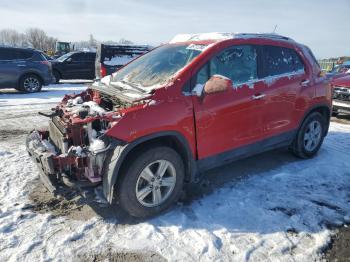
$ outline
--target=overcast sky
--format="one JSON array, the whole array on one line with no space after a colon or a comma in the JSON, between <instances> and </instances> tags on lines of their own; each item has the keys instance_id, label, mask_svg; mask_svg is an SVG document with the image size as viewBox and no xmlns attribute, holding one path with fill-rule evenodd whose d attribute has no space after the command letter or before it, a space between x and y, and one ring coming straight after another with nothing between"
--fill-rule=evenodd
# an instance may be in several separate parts
<instances>
[{"instance_id":1,"label":"overcast sky","mask_svg":"<svg viewBox=\"0 0 350 262\"><path fill-rule=\"evenodd\" d=\"M157 45L162 42L167 42L175 35L179 33L214 32L272 32L277 23L277 33L289 36L300 42L309 45L318 58L346 55L350 55L350 0L225 0L171 0L143 0L62 0L58 1L42 0L0 0L0 29L11 28L22 32L29 27L38 27L44 29L49 35L54 36L63 41L70 41L87 40L91 33L97 40L117 40L124 38L137 43Z\"/></svg>"}]
</instances>

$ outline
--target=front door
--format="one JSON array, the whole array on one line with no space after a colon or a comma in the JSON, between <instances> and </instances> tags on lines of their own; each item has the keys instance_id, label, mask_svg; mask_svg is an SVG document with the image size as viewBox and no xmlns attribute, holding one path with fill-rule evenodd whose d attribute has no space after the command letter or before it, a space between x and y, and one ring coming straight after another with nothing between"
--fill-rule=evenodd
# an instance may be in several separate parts
<instances>
[{"instance_id":1,"label":"front door","mask_svg":"<svg viewBox=\"0 0 350 262\"><path fill-rule=\"evenodd\" d=\"M70 79L85 79L88 77L89 73L89 69L85 61L85 55L82 51L82 53L73 53L64 63L64 74L65 78Z\"/></svg>"},{"instance_id":2,"label":"front door","mask_svg":"<svg viewBox=\"0 0 350 262\"><path fill-rule=\"evenodd\" d=\"M192 95L193 102L194 106L195 116L198 159L203 159L216 156L222 153L224 159L234 149L240 148L263 139L262 110L265 104L265 100L263 96L259 97L259 94L263 93L265 86L263 82L258 80L257 67L257 58L255 46L247 45L240 45L227 48L214 57L194 75L195 90L204 85L209 78L214 75L221 75L232 80L233 84L232 88L224 92L211 94L203 94L202 96Z\"/></svg>"}]
</instances>

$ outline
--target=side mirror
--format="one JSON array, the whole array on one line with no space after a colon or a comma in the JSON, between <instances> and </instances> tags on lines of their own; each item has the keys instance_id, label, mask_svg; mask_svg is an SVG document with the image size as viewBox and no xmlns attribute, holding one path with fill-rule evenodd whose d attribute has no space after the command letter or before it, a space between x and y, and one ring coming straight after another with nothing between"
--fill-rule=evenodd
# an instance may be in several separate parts
<instances>
[{"instance_id":1,"label":"side mirror","mask_svg":"<svg viewBox=\"0 0 350 262\"><path fill-rule=\"evenodd\" d=\"M228 78L221 75L213 75L205 84L204 89L204 93L207 94L212 94L214 93L223 92L227 90L233 86L232 82L233 81Z\"/></svg>"},{"instance_id":2,"label":"side mirror","mask_svg":"<svg viewBox=\"0 0 350 262\"><path fill-rule=\"evenodd\" d=\"M65 60L67 63L71 63L72 62L72 58L70 57Z\"/></svg>"}]
</instances>

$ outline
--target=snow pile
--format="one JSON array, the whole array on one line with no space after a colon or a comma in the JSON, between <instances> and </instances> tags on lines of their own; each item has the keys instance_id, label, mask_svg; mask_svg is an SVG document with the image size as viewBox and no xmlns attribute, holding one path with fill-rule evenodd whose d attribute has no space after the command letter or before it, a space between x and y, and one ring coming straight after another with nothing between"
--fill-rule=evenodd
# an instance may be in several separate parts
<instances>
[{"instance_id":1,"label":"snow pile","mask_svg":"<svg viewBox=\"0 0 350 262\"><path fill-rule=\"evenodd\" d=\"M106 65L108 65L112 66L117 65L121 66L126 64L130 62L132 60L139 56L140 55L118 55L108 59L110 58L105 58L104 62L102 62Z\"/></svg>"},{"instance_id":2,"label":"snow pile","mask_svg":"<svg viewBox=\"0 0 350 262\"><path fill-rule=\"evenodd\" d=\"M85 102L84 101L83 106L88 106L90 111L90 114L94 114L103 115L106 111L95 102L93 101L87 101L89 102Z\"/></svg>"},{"instance_id":3,"label":"snow pile","mask_svg":"<svg viewBox=\"0 0 350 262\"><path fill-rule=\"evenodd\" d=\"M60 84L52 85L42 88L42 92L26 94L24 93L20 93L12 89L8 89L13 91L13 93L2 94L3 88L0 92L0 100L1 106L6 106L13 105L11 106L22 105L20 106L27 105L33 105L46 104L50 103L55 104L61 101L65 94L80 93L86 90L87 85L83 84L77 84L73 85L69 83L64 83Z\"/></svg>"},{"instance_id":4,"label":"snow pile","mask_svg":"<svg viewBox=\"0 0 350 262\"><path fill-rule=\"evenodd\" d=\"M211 33L207 33L189 34L179 34L174 37L169 43L175 43L191 41L211 40L221 40L234 38L235 34L233 33L226 33L215 32Z\"/></svg>"},{"instance_id":5,"label":"snow pile","mask_svg":"<svg viewBox=\"0 0 350 262\"><path fill-rule=\"evenodd\" d=\"M93 101L89 101L83 102L81 98L82 97L76 97L75 99L71 99L67 101L67 106L68 106L66 110L71 113L77 115L82 111L88 110L88 115L95 116L95 115L99 115L101 116L106 113L106 110L101 107L97 103Z\"/></svg>"},{"instance_id":6,"label":"snow pile","mask_svg":"<svg viewBox=\"0 0 350 262\"><path fill-rule=\"evenodd\" d=\"M259 162L259 157L247 160L251 168L239 182L232 178L239 173L243 160L219 170L233 179L220 188L216 188L213 193L194 201L187 205L179 205L169 212L156 218L137 223L121 223L116 219L105 220L98 216L86 220L78 221L65 217L54 217L49 214L39 214L26 207L29 202L28 195L32 191L39 176L37 169L25 150L23 134L0 140L0 261L75 261L78 254L93 253L99 254L108 250L119 251L144 251L151 250L160 254L170 261L262 261L266 260L283 261L309 261L320 260L320 252L329 242L332 232L328 228L333 224L341 224L350 219L350 156L350 126L332 122L329 134L317 157L310 160L300 160L290 157L288 161L280 161L271 168L259 169L264 163ZM0 113L11 114L11 107L2 107ZM10 120L3 119L0 128L0 133ZM212 171L212 175L218 177L217 171Z\"/></svg>"},{"instance_id":7,"label":"snow pile","mask_svg":"<svg viewBox=\"0 0 350 262\"><path fill-rule=\"evenodd\" d=\"M254 38L263 38L276 39L284 41L294 41L293 39L278 34L272 33L240 33L220 32L214 32L210 33L206 33L186 34L179 34L174 37L169 43L175 43L191 41L213 40L223 40L237 38L245 39Z\"/></svg>"}]
</instances>

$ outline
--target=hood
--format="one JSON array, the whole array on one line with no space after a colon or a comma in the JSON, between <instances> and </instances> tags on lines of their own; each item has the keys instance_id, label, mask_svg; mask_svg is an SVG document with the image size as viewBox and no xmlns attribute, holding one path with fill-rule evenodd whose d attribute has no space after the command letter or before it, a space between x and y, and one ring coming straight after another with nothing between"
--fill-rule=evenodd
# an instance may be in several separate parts
<instances>
[{"instance_id":1,"label":"hood","mask_svg":"<svg viewBox=\"0 0 350 262\"><path fill-rule=\"evenodd\" d=\"M346 87L350 88L350 75L346 75L348 76L345 76L338 78L332 80L331 83L334 86L339 86Z\"/></svg>"}]
</instances>

